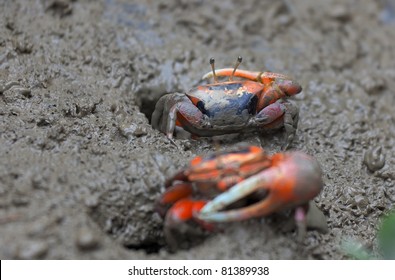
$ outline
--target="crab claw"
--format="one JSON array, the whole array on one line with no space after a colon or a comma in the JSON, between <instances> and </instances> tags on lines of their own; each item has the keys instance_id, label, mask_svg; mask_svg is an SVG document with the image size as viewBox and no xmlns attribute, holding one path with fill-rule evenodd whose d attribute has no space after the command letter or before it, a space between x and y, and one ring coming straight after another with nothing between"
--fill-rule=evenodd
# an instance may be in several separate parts
<instances>
[{"instance_id":1,"label":"crab claw","mask_svg":"<svg viewBox=\"0 0 395 280\"><path fill-rule=\"evenodd\" d=\"M301 152L294 152L290 153L278 154L273 156L273 166L237 184L227 191L205 205L198 214L198 218L203 221L210 222L227 222L244 220L249 218L268 215L286 208L296 207L305 204L318 195L322 188L323 184L321 176L322 172L318 163L315 159ZM241 208L225 211L220 211L233 203L253 193L261 191L264 190L267 194L264 199L254 204Z\"/></svg>"},{"instance_id":2,"label":"crab claw","mask_svg":"<svg viewBox=\"0 0 395 280\"><path fill-rule=\"evenodd\" d=\"M216 76L230 77L231 76L239 77L254 81L261 82L269 81L275 79L292 80L291 78L285 75L279 73L269 72L265 72L253 71L238 69L234 71L234 68L224 68L222 69L217 69L215 72ZM213 72L208 72L201 78L204 80L211 78L214 76Z\"/></svg>"},{"instance_id":3,"label":"crab claw","mask_svg":"<svg viewBox=\"0 0 395 280\"><path fill-rule=\"evenodd\" d=\"M221 69L217 69L215 72L216 77L230 77L232 76L244 78L255 81L259 81L260 82L259 78L262 73L262 72L244 70L240 70L240 69L234 71L234 68L225 68ZM214 77L214 72L209 72L204 75L203 74L202 80L206 80Z\"/></svg>"},{"instance_id":4,"label":"crab claw","mask_svg":"<svg viewBox=\"0 0 395 280\"><path fill-rule=\"evenodd\" d=\"M232 76L244 78L250 80L259 82L263 84L269 85L275 82L279 89L283 92L288 96L296 95L302 91L301 85L288 76L279 73L269 72L263 72L244 70L239 69L235 70L232 68L225 68L221 69L216 69L215 74L218 77L224 76L227 77L232 77ZM201 78L204 80L211 78L215 75L213 72L208 72Z\"/></svg>"}]
</instances>

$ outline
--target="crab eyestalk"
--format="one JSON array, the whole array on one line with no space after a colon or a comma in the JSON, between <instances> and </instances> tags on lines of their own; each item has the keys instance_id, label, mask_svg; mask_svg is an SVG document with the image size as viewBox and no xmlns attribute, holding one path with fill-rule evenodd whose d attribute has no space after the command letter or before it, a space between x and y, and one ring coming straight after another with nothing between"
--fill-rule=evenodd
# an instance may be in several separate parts
<instances>
[{"instance_id":1,"label":"crab eyestalk","mask_svg":"<svg viewBox=\"0 0 395 280\"><path fill-rule=\"evenodd\" d=\"M234 76L234 74L236 70L241 63L242 61L242 57L240 56L238 56L237 61L235 65L232 73L230 77L229 76L229 81L232 81Z\"/></svg>"},{"instance_id":2,"label":"crab eyestalk","mask_svg":"<svg viewBox=\"0 0 395 280\"><path fill-rule=\"evenodd\" d=\"M218 79L215 72L215 60L212 56L212 58L210 58L210 64L212 69L212 73L214 78L214 80L217 84L218 80Z\"/></svg>"}]
</instances>

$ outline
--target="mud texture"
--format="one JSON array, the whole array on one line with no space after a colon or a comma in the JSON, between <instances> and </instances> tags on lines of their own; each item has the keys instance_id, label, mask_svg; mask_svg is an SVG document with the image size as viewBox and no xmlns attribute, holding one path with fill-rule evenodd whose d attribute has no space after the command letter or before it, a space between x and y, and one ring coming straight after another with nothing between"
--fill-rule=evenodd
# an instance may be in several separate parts
<instances>
[{"instance_id":1,"label":"mud texture","mask_svg":"<svg viewBox=\"0 0 395 280\"><path fill-rule=\"evenodd\" d=\"M395 201L395 58L395 1L242 1L137 1L115 0L92 1L42 0L0 1L0 258L5 259L120 259L130 258L223 259L346 259L340 247L342 238L355 238L378 254L376 236L379 218L391 208ZM166 92L183 92L201 83L200 77L209 70L208 58L216 57L217 67L231 67L239 55L243 56L242 69L272 71L291 75L303 85L303 92L291 100L300 108L300 122L291 149L304 151L316 157L323 169L325 188L314 202L328 220L328 232L308 231L303 245L297 245L295 231L285 231L286 213L228 225L222 233L213 235L197 246L172 254L167 251L163 239L162 220L154 210L154 202L163 190L164 180L186 164L192 157L217 149L211 140L175 140L176 146L150 126L149 119L156 101ZM261 145L272 154L280 150L284 135L281 131L272 135L245 134L222 141L222 149L240 142Z\"/></svg>"}]
</instances>

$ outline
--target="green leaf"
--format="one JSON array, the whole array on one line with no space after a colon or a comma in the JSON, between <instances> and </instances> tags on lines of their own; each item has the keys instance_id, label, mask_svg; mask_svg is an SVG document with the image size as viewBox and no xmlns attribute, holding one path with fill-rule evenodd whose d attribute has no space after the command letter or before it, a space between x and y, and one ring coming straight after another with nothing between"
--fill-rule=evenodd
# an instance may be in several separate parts
<instances>
[{"instance_id":1,"label":"green leaf","mask_svg":"<svg viewBox=\"0 0 395 280\"><path fill-rule=\"evenodd\" d=\"M363 247L363 245L350 238L344 239L341 245L342 250L350 257L354 259L361 260L367 260L374 259L373 255L367 250Z\"/></svg>"},{"instance_id":2,"label":"green leaf","mask_svg":"<svg viewBox=\"0 0 395 280\"><path fill-rule=\"evenodd\" d=\"M390 259L394 260L395 258L395 212L392 212L382 220L382 223L378 233L378 238L380 250L382 252L384 259Z\"/></svg>"}]
</instances>

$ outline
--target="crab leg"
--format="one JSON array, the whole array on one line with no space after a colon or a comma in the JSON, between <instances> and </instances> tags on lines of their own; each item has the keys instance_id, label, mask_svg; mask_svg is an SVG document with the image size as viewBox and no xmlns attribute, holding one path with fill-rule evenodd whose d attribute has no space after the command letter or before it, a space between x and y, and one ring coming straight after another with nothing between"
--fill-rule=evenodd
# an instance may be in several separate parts
<instances>
[{"instance_id":1,"label":"crab leg","mask_svg":"<svg viewBox=\"0 0 395 280\"><path fill-rule=\"evenodd\" d=\"M250 122L255 124L261 126L273 123L275 120L283 116L286 111L286 107L281 103L277 102L269 105L260 110L254 117L250 119Z\"/></svg>"},{"instance_id":2,"label":"crab leg","mask_svg":"<svg viewBox=\"0 0 395 280\"><path fill-rule=\"evenodd\" d=\"M164 217L169 208L176 202L191 195L193 190L191 184L187 182L181 182L169 187L168 186L165 192L157 203L156 206L156 211L163 217Z\"/></svg>"},{"instance_id":3,"label":"crab leg","mask_svg":"<svg viewBox=\"0 0 395 280\"><path fill-rule=\"evenodd\" d=\"M165 106L166 96L165 96L158 100L158 101L155 106L155 109L152 115L151 120L151 125L156 129L160 129L161 127L160 123L161 117L163 113Z\"/></svg>"},{"instance_id":4,"label":"crab leg","mask_svg":"<svg viewBox=\"0 0 395 280\"><path fill-rule=\"evenodd\" d=\"M307 207L300 206L295 209L295 220L297 228L298 235L297 238L301 242L306 234L307 223L306 222L306 209Z\"/></svg>"},{"instance_id":5,"label":"crab leg","mask_svg":"<svg viewBox=\"0 0 395 280\"><path fill-rule=\"evenodd\" d=\"M276 129L284 126L285 132L285 140L282 145L282 149L284 150L288 149L290 144L292 143L295 136L299 117L299 111L298 107L287 101L281 101L279 102L273 103L265 107L260 111L256 115L256 116L250 119L250 125L256 125L263 126L263 129Z\"/></svg>"},{"instance_id":6,"label":"crab leg","mask_svg":"<svg viewBox=\"0 0 395 280\"><path fill-rule=\"evenodd\" d=\"M164 234L166 242L168 245L170 250L174 251L182 247L183 238L187 237L191 237L190 243L197 239L202 237L200 227L193 226L196 222L203 228L208 231L215 231L214 225L205 222L200 220L194 219L195 213L199 211L203 207L206 202L203 200L193 200L188 198L184 198L184 199L177 201L169 210L166 215L165 220Z\"/></svg>"},{"instance_id":7,"label":"crab leg","mask_svg":"<svg viewBox=\"0 0 395 280\"><path fill-rule=\"evenodd\" d=\"M153 114L151 122L154 128L164 131L169 139L173 138L173 134L176 126L180 125L184 127L196 128L198 130L204 128L207 124L205 117L199 109L191 103L190 103L188 98L184 95L173 100L169 95L164 95L158 102L156 106L155 112L158 111L158 113ZM163 113L167 111L167 113Z\"/></svg>"},{"instance_id":8,"label":"crab leg","mask_svg":"<svg viewBox=\"0 0 395 280\"><path fill-rule=\"evenodd\" d=\"M190 183L186 182L182 182L174 185L168 188L162 196L162 197L160 201L161 204L167 204L174 203L182 198L187 197L192 194L192 186Z\"/></svg>"}]
</instances>

